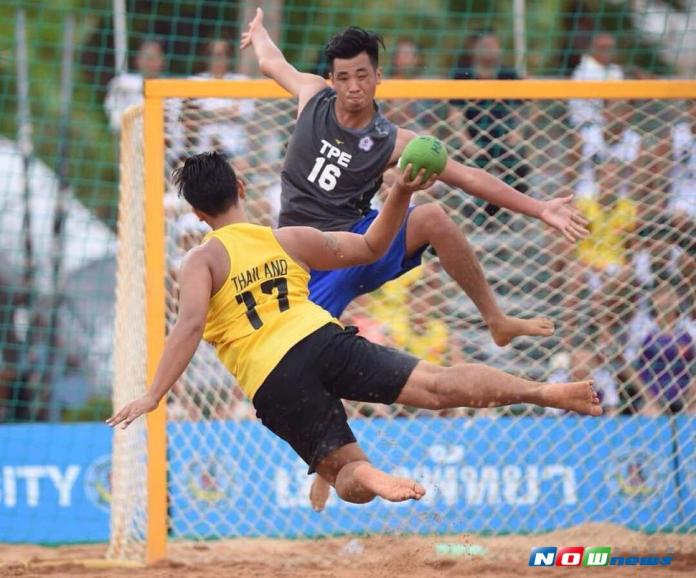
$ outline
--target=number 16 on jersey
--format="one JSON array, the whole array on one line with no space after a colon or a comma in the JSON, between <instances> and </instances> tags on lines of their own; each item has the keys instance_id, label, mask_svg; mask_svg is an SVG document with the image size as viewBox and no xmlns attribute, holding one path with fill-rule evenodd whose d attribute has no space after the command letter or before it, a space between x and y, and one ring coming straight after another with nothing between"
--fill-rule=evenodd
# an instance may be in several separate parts
<instances>
[{"instance_id":1,"label":"number 16 on jersey","mask_svg":"<svg viewBox=\"0 0 696 578\"><path fill-rule=\"evenodd\" d=\"M341 175L341 171L339 167L333 164L325 162L328 160L324 157L317 157L312 170L307 178L309 182L314 183L316 182L324 191L332 191L336 186L337 180Z\"/></svg>"}]
</instances>

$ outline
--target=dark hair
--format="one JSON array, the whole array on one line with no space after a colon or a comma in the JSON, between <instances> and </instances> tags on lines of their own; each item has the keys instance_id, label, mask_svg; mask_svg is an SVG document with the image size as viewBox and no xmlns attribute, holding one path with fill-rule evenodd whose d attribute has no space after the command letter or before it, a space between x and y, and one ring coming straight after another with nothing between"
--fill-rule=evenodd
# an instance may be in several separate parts
<instances>
[{"instance_id":1,"label":"dark hair","mask_svg":"<svg viewBox=\"0 0 696 578\"><path fill-rule=\"evenodd\" d=\"M456 79L467 78L471 78L471 70L473 67L473 56L475 45L482 39L489 36L497 37L496 31L492 28L483 28L472 31L465 39L462 48L458 53L454 68L451 76Z\"/></svg>"},{"instance_id":2,"label":"dark hair","mask_svg":"<svg viewBox=\"0 0 696 578\"><path fill-rule=\"evenodd\" d=\"M352 26L347 28L330 39L325 47L325 52L330 69L333 69L333 63L336 58L345 59L353 58L364 52L366 52L374 68L377 68L379 59L379 44L385 49L384 41L381 35L367 31L359 27Z\"/></svg>"},{"instance_id":3,"label":"dark hair","mask_svg":"<svg viewBox=\"0 0 696 578\"><path fill-rule=\"evenodd\" d=\"M188 157L183 165L172 172L173 181L179 192L193 208L212 216L219 215L238 203L238 189L236 175L226 156L219 152L206 152Z\"/></svg>"}]
</instances>

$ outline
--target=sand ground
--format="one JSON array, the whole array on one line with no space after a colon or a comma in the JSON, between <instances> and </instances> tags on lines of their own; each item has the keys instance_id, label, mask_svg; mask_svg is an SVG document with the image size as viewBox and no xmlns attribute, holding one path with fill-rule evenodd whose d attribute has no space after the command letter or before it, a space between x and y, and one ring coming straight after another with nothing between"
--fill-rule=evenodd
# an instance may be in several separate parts
<instances>
[{"instance_id":1,"label":"sand ground","mask_svg":"<svg viewBox=\"0 0 696 578\"><path fill-rule=\"evenodd\" d=\"M646 536L609 524L592 524L541 535L481 537L468 535L427 537L395 536L344 537L313 540L242 539L201 543L174 543L169 546L168 559L150 567L102 567L107 545L68 546L53 548L25 545L0 545L0 577L101 578L367 578L411 577L416 578L450 578L466 576L500 577L523 576L563 576L570 572L600 578L622 576L686 577L696 576L696 535L660 535ZM673 552L673 564L668 567L539 568L528 567L529 552L533 546L601 546L611 546L613 554L653 555ZM442 543L480 545L487 551L484 555L442 553Z\"/></svg>"}]
</instances>

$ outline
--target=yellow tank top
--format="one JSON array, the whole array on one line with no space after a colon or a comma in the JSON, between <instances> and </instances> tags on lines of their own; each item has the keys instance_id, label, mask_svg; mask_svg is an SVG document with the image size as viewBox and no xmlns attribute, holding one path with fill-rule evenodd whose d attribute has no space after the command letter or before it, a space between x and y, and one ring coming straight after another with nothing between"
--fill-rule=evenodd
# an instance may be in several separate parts
<instances>
[{"instance_id":1,"label":"yellow tank top","mask_svg":"<svg viewBox=\"0 0 696 578\"><path fill-rule=\"evenodd\" d=\"M311 302L308 297L309 274L288 255L277 240L271 228L245 223L236 223L208 233L204 240L215 238L223 244L230 257L230 272L228 278L211 299L203 337L216 347L217 355L225 366L237 379L243 391L251 399L270 373L292 347L308 335L329 322L338 322L328 312Z\"/></svg>"}]
</instances>

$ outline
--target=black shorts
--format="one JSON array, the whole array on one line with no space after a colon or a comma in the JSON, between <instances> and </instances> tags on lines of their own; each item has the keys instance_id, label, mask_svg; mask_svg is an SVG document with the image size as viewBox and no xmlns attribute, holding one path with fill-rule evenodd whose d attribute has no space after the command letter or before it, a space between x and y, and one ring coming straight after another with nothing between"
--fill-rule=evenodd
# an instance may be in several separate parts
<instances>
[{"instance_id":1,"label":"black shorts","mask_svg":"<svg viewBox=\"0 0 696 578\"><path fill-rule=\"evenodd\" d=\"M357 335L357 329L353 327L343 329L334 323L328 323L292 347L266 379L254 396L253 401L258 417L267 428L290 444L295 451L309 466L308 474L314 473L317 464L335 450L356 440L347 422L347 418L341 399L388 404L394 403L419 360L411 355L372 343Z\"/></svg>"}]
</instances>

